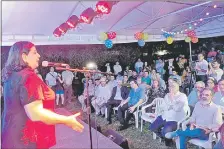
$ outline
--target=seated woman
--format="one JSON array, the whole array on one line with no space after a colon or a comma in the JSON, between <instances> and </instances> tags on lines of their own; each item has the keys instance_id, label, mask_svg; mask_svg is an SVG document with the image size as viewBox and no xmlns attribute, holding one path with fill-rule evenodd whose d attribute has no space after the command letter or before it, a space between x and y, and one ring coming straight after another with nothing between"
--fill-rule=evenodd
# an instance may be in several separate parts
<instances>
[{"instance_id":1,"label":"seated woman","mask_svg":"<svg viewBox=\"0 0 224 149\"><path fill-rule=\"evenodd\" d=\"M166 133L174 131L177 129L177 125L178 121L182 120L185 116L187 111L186 110L186 109L188 105L187 96L179 91L179 84L175 81L173 81L173 82L169 84L169 93L165 96L162 104L161 107L162 108L164 112L156 118L154 122L150 125L149 129L155 133L159 136L163 138L164 138ZM165 142L166 146L170 146L173 140L165 139Z\"/></svg>"},{"instance_id":2,"label":"seated woman","mask_svg":"<svg viewBox=\"0 0 224 149\"><path fill-rule=\"evenodd\" d=\"M87 89L86 84L84 90L83 94L78 97L78 99L82 106L82 110L85 111L86 110L87 102ZM88 79L88 91L89 99L90 99L94 96L94 92L95 86L93 83L94 82L90 79L89 81Z\"/></svg>"},{"instance_id":3,"label":"seated woman","mask_svg":"<svg viewBox=\"0 0 224 149\"><path fill-rule=\"evenodd\" d=\"M148 98L149 98L147 103L145 104L149 104L153 102L155 98L164 98L165 94L165 89L164 91L163 87L160 86L159 81L160 80L152 80L153 84L152 82L152 88L150 88L148 94ZM152 112L151 106L150 109L146 109L146 112Z\"/></svg>"},{"instance_id":4,"label":"seated woman","mask_svg":"<svg viewBox=\"0 0 224 149\"><path fill-rule=\"evenodd\" d=\"M160 80L155 79L157 80L152 80L153 84L152 82L152 88L149 89L148 96L149 98L148 103L150 103L156 98L164 98L165 94L165 89L164 91L163 87L160 86L159 81Z\"/></svg>"}]
</instances>

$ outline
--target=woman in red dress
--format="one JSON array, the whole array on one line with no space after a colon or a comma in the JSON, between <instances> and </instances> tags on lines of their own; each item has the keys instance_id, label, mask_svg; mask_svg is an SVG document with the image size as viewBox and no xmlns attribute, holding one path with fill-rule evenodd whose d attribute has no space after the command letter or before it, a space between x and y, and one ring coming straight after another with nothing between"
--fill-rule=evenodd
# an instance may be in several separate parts
<instances>
[{"instance_id":1,"label":"woman in red dress","mask_svg":"<svg viewBox=\"0 0 224 149\"><path fill-rule=\"evenodd\" d=\"M4 109L2 119L2 149L25 148L48 148L56 144L55 133L55 124L64 124L70 127L75 131L82 132L83 126L75 119L80 113L70 116L65 116L57 114L54 111L55 94L36 74L34 71L38 66L40 56L37 51L34 44L30 42L23 41L19 42L16 42L10 49L7 61L5 66L3 70L4 94Z\"/></svg>"}]
</instances>

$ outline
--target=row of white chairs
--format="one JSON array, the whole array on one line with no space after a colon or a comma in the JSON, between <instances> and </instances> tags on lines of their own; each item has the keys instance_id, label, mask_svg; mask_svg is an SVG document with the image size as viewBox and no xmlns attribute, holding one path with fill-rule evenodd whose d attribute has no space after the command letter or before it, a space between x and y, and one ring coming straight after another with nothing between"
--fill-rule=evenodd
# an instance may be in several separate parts
<instances>
[{"instance_id":1,"label":"row of white chairs","mask_svg":"<svg viewBox=\"0 0 224 149\"><path fill-rule=\"evenodd\" d=\"M163 108L162 110L161 105L164 99L162 98L157 98L153 100L155 101L150 104L146 105L145 104L147 103L148 99L148 91L145 95L145 99L143 103L137 107L137 110L133 113L135 118L135 125L137 129L139 126L139 116L141 119L141 131L142 133L143 125L144 121L151 123L153 123L156 119L157 117L163 113ZM220 137L220 136L216 137L216 132L211 132L209 135L209 139L207 140L194 139L190 139L188 142L197 146L200 148L202 147L205 148L211 149L213 145L212 143L215 141L216 143ZM183 126L181 127L184 131L186 129L186 125L190 117L191 111L189 106L186 110L187 110L186 115L182 120L178 122L177 126L177 130L180 129L180 126ZM151 106L155 105L154 110L155 108L155 112L153 113L148 113L146 112L146 108L153 107ZM175 140L177 149L179 149L179 138L178 138L176 139ZM114 106L113 111L115 115L119 107L115 107ZM157 137L157 136L153 131L153 139L156 139ZM107 118L107 108L105 112L106 113L105 117ZM159 139L161 143L161 138L159 138ZM125 118L126 116L126 111L125 113Z\"/></svg>"},{"instance_id":2,"label":"row of white chairs","mask_svg":"<svg viewBox=\"0 0 224 149\"><path fill-rule=\"evenodd\" d=\"M160 105L162 104L163 100L163 98L156 98L154 102L155 103L152 103L143 107L142 106L141 123L141 130L142 132L143 122L144 121L146 121L152 124L157 117L157 116L161 115L163 111ZM217 138L216 133L217 132L211 132L209 135L209 139L207 140L194 139L190 139L188 142L197 146L200 148L202 147L205 148L211 149L214 141L217 143L217 142L220 137L218 136ZM177 126L177 130L181 128L179 127L182 126L182 130L184 130L188 127L186 125L188 124L191 112L190 109L190 107L188 107L187 110L186 115L182 120L178 122ZM145 109L152 106L155 105L155 113L146 113ZM179 138L178 138L176 139L175 140L177 149L181 148L180 147L179 142ZM157 139L155 138L157 137L155 133L153 133L153 139Z\"/></svg>"}]
</instances>

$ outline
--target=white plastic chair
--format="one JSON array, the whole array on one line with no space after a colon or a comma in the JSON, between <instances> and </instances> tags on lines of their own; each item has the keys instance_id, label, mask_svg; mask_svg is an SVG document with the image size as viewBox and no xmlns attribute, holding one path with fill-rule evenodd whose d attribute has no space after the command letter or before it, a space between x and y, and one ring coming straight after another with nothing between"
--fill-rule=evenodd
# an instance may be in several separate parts
<instances>
[{"instance_id":1,"label":"white plastic chair","mask_svg":"<svg viewBox=\"0 0 224 149\"><path fill-rule=\"evenodd\" d=\"M142 131L143 125L143 121L146 121L151 123L155 120L157 116L162 114L162 108L161 110L160 106L162 103L164 99L162 98L155 98L152 103L149 104L145 106L143 106L141 112L142 110L141 121L141 133ZM155 105L155 113L146 113L146 110L145 109L154 105Z\"/></svg>"},{"instance_id":2,"label":"white plastic chair","mask_svg":"<svg viewBox=\"0 0 224 149\"><path fill-rule=\"evenodd\" d=\"M185 119L188 119L190 117L191 111L189 106L187 106L186 109L186 113L185 118L184 116L182 120L181 118L181 120L177 122L177 130L180 129L180 125L185 121L187 120ZM156 135L157 134L153 133L153 139L156 139ZM161 143L161 139L160 137L160 141ZM176 143L177 143L177 142L176 141Z\"/></svg>"},{"instance_id":3,"label":"white plastic chair","mask_svg":"<svg viewBox=\"0 0 224 149\"><path fill-rule=\"evenodd\" d=\"M148 96L148 92L149 92L148 90L145 94L145 99L142 104L138 106L136 111L133 113L135 117L135 125L137 129L139 125L139 114L141 113L142 115L140 108L141 107L145 105L148 101L149 97Z\"/></svg>"},{"instance_id":4,"label":"white plastic chair","mask_svg":"<svg viewBox=\"0 0 224 149\"><path fill-rule=\"evenodd\" d=\"M190 139L188 142L197 146L200 148L202 148L202 147L206 149L212 149L213 144L212 146L212 144L214 140L217 144L218 140L218 138L217 138L215 133L217 132L211 132L209 135L209 139L207 140L194 139ZM185 130L186 130L187 126L185 126L189 123L190 119L186 120L186 121L182 123L182 129ZM180 149L180 146L179 141L180 143L179 137L175 140L176 142L176 148L179 149Z\"/></svg>"}]
</instances>

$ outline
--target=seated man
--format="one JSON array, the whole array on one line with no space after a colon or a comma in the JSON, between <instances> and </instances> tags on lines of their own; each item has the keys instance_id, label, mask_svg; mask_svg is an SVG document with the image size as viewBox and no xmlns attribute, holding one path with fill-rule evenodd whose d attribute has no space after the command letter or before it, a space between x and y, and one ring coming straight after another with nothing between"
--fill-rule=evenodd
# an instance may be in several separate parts
<instances>
[{"instance_id":1,"label":"seated man","mask_svg":"<svg viewBox=\"0 0 224 149\"><path fill-rule=\"evenodd\" d=\"M169 83L169 92L164 98L164 100L161 106L161 107L163 110L163 111L162 115L158 116L154 122L150 125L149 129L154 132L159 136L163 138L164 138L166 133L174 131L177 129L177 122L183 119L186 115L188 104L187 96L179 91L179 83L175 81L172 81L172 83ZM166 146L170 146L173 140L165 139L165 142ZM162 131L161 129L162 127Z\"/></svg>"},{"instance_id":2,"label":"seated man","mask_svg":"<svg viewBox=\"0 0 224 149\"><path fill-rule=\"evenodd\" d=\"M143 90L139 87L138 86L136 81L132 80L130 83L131 87L131 90L127 99L126 100L122 100L119 108L118 109L118 119L121 125L120 127L119 125L118 131L126 129L128 127L128 123L131 118L133 114L136 110L138 106L142 103L144 98L144 94ZM127 109L126 118L126 119L124 118L125 112Z\"/></svg>"},{"instance_id":3,"label":"seated man","mask_svg":"<svg viewBox=\"0 0 224 149\"><path fill-rule=\"evenodd\" d=\"M117 86L113 88L111 97L110 98L106 104L107 109L107 113L108 117L107 118L108 124L109 124L113 123L111 122L111 118L112 108L115 107L119 106L122 100L126 100L127 99L129 94L129 90L126 86L122 86L122 80L119 80L118 78L117 82Z\"/></svg>"},{"instance_id":4,"label":"seated man","mask_svg":"<svg viewBox=\"0 0 224 149\"><path fill-rule=\"evenodd\" d=\"M150 72L146 71L145 70L144 75L142 78L142 82L146 83L147 85L151 85L151 79L149 75L149 73Z\"/></svg>"},{"instance_id":5,"label":"seated man","mask_svg":"<svg viewBox=\"0 0 224 149\"><path fill-rule=\"evenodd\" d=\"M220 109L217 105L212 102L213 94L212 90L205 88L202 92L200 101L196 103L193 113L189 121L190 125L186 130L178 130L173 132L167 133L165 137L167 138L171 138L178 137L179 135L180 141L180 148L182 149L186 149L186 139L191 138L196 138L204 140L207 140L211 131L217 131L222 124L222 114Z\"/></svg>"},{"instance_id":6,"label":"seated man","mask_svg":"<svg viewBox=\"0 0 224 149\"><path fill-rule=\"evenodd\" d=\"M96 112L97 117L98 116L102 114L102 118L103 117L105 116L105 112L106 104L110 97L111 93L111 92L110 88L106 82L106 77L101 77L100 84L97 88L96 95L97 96L94 96L91 103L94 108Z\"/></svg>"},{"instance_id":7,"label":"seated man","mask_svg":"<svg viewBox=\"0 0 224 149\"><path fill-rule=\"evenodd\" d=\"M220 79L222 80L219 80L218 84L219 88L219 92L216 92L213 99L213 102L221 107L223 114L224 112L224 79Z\"/></svg>"},{"instance_id":8,"label":"seated man","mask_svg":"<svg viewBox=\"0 0 224 149\"><path fill-rule=\"evenodd\" d=\"M199 82L196 82L194 89L192 90L188 96L188 103L191 110L192 113L194 108L195 106L195 105L199 100L201 91L205 88L205 83L201 81L197 81Z\"/></svg>"}]
</instances>

